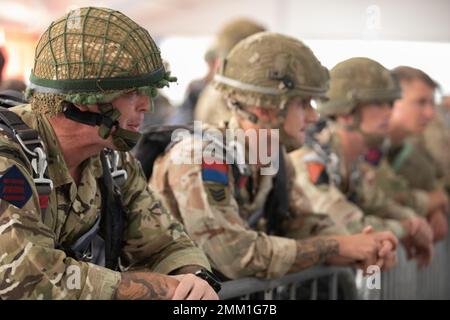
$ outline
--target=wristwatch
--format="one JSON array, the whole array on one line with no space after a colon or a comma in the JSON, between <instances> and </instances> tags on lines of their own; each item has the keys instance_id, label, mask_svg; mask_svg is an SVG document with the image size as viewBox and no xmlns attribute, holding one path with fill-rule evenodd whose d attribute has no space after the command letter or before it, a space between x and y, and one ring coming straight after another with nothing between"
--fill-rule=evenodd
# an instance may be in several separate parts
<instances>
[{"instance_id":1,"label":"wristwatch","mask_svg":"<svg viewBox=\"0 0 450 320\"><path fill-rule=\"evenodd\" d=\"M217 294L221 289L221 283L219 279L211 272L206 269L202 268L193 274L200 278L206 281L214 290Z\"/></svg>"}]
</instances>

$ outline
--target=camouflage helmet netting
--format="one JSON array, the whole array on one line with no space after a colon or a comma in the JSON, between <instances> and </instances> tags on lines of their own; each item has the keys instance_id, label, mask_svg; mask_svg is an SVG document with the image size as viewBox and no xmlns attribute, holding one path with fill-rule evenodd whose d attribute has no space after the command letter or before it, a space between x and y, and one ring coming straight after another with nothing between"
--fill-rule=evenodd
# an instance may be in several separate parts
<instances>
[{"instance_id":1,"label":"camouflage helmet netting","mask_svg":"<svg viewBox=\"0 0 450 320\"><path fill-rule=\"evenodd\" d=\"M30 79L31 83L29 93L31 100L36 96L35 102L56 99L44 95L59 95L74 103L93 104L100 102L109 102L122 93L139 88L150 95L156 94L156 88L162 87L175 80L165 71L158 48L148 32L122 13L110 9L89 7L73 10L63 17L53 22L41 37L36 49L34 66ZM60 110L46 110L54 114ZM49 106L40 106L44 109L49 109ZM51 106L55 109L59 106Z\"/></svg>"}]
</instances>

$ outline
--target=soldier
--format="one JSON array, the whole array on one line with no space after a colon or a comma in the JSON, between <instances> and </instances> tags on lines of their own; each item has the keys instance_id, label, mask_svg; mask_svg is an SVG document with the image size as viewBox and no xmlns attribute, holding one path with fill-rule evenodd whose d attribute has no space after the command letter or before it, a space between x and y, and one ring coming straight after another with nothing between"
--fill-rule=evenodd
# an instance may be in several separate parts
<instances>
[{"instance_id":1,"label":"soldier","mask_svg":"<svg viewBox=\"0 0 450 320\"><path fill-rule=\"evenodd\" d=\"M438 177L446 189L448 195L450 195L450 153L446 151L450 142L450 96L445 96L441 104L437 106L435 119L428 124L424 132L420 137L419 143L423 149L424 147L433 160L433 163L436 164L436 168L438 173Z\"/></svg>"},{"instance_id":2,"label":"soldier","mask_svg":"<svg viewBox=\"0 0 450 320\"><path fill-rule=\"evenodd\" d=\"M253 34L265 31L265 27L253 21L246 19L237 19L226 24L218 33L215 45L214 45L216 53L216 65L220 66L221 62L238 42ZM209 83L201 93L195 106L194 115L194 119L213 125L219 125L221 121L227 120L230 118L231 114L221 93L215 89L213 85Z\"/></svg>"},{"instance_id":3,"label":"soldier","mask_svg":"<svg viewBox=\"0 0 450 320\"><path fill-rule=\"evenodd\" d=\"M376 263L388 269L395 261L395 250L396 240L391 233L375 233L369 228L363 233L356 235L314 237L302 240L281 237L285 224L302 222L311 223L306 215L299 214L303 207L301 188L292 184L292 172L283 151L279 153L279 169L276 174L270 170L276 161L265 163L261 160L261 139L277 137L276 131L263 129L279 129L282 143L291 140L301 141L306 123L316 116L310 105L311 98L322 96L327 91L328 73L308 47L299 41L283 35L265 32L253 35L240 42L228 55L214 81L215 85L231 106L233 115L226 127L212 132L233 134L239 132L260 137L258 142L246 144L217 138L212 145L225 153L201 156L199 163L188 159L197 152L195 145L199 144L201 152L206 152L211 146L208 141L195 133L169 145L164 153L156 159L149 184L158 190L171 210L184 224L188 233L206 252L214 268L230 279L251 276L272 278L307 268L320 263L357 265L363 268ZM330 221L317 215L318 219L310 229L321 228L333 229ZM243 160L255 157L259 152L260 158L253 162ZM288 215L289 210L295 211L299 219ZM186 155L188 160L180 163L179 155ZM271 146L277 149L279 140L271 141ZM231 154L236 156L230 161L224 161ZM278 154L273 149L271 156Z\"/></svg>"},{"instance_id":4,"label":"soldier","mask_svg":"<svg viewBox=\"0 0 450 320\"><path fill-rule=\"evenodd\" d=\"M197 103L200 95L203 91L208 85L211 81L216 71L218 65L221 61L217 57L216 51L214 47L210 47L204 55L204 59L207 65L207 73L203 78L195 80L189 83L188 87L187 87L184 99L181 104L168 119L165 123L172 125L186 124L192 122L194 119L194 114Z\"/></svg>"},{"instance_id":5,"label":"soldier","mask_svg":"<svg viewBox=\"0 0 450 320\"><path fill-rule=\"evenodd\" d=\"M387 127L393 101L400 96L400 89L388 71L381 64L366 58L352 58L336 65L330 72L330 88L327 94L328 100L319 102L318 112L325 120L320 121L316 126L310 129L306 144L302 149L292 152L290 155L296 171L298 181L312 205L313 212L327 213L339 225L346 227L350 233L360 232L365 225L370 224L377 230L390 230L412 250L417 250L420 265L430 264L432 251L431 232L425 220L419 217L410 209L399 205L387 198L376 184L373 169L362 159L369 146L382 139Z\"/></svg>"},{"instance_id":6,"label":"soldier","mask_svg":"<svg viewBox=\"0 0 450 320\"><path fill-rule=\"evenodd\" d=\"M402 90L402 97L395 102L389 125L388 135L391 143L386 153L386 160L377 172L377 180L383 187L394 195L398 201L413 208L418 213L427 218L433 229L435 242L446 237L448 224L447 217L449 206L448 198L444 189L439 182L435 163L423 144L419 143L418 138L424 131L429 123L434 119L435 113L434 95L437 84L426 74L422 71L414 68L402 66L393 70L394 75L399 79Z\"/></svg>"},{"instance_id":7,"label":"soldier","mask_svg":"<svg viewBox=\"0 0 450 320\"><path fill-rule=\"evenodd\" d=\"M28 94L30 104L11 108L12 112L1 110L0 203L0 299L213 299L218 297L208 283L199 278L206 275L209 264L202 251L195 246L182 227L161 204L156 195L148 186L138 162L128 153L139 137L138 128L156 90L175 80L163 68L159 50L148 32L122 13L104 8L89 7L75 10L50 25L38 43Z\"/></svg>"}]
</instances>

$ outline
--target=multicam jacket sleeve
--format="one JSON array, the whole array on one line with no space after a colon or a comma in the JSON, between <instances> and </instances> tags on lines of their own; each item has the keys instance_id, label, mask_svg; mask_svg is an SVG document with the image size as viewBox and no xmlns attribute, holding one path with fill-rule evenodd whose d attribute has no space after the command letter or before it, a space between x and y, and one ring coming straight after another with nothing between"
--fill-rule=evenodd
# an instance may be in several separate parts
<instances>
[{"instance_id":1,"label":"multicam jacket sleeve","mask_svg":"<svg viewBox=\"0 0 450 320\"><path fill-rule=\"evenodd\" d=\"M204 250L215 268L231 279L248 276L269 277L278 277L286 273L291 267L296 257L296 245L295 240L268 235L264 233L251 230L239 214L239 208L233 194L231 167L226 170L228 183L217 183L204 180L202 174L202 163L196 163L174 164L174 156L190 151L191 139L186 139L176 145L155 163L154 172L150 183L163 195L168 206L183 222L190 237L198 243Z\"/></svg>"},{"instance_id":2,"label":"multicam jacket sleeve","mask_svg":"<svg viewBox=\"0 0 450 320\"><path fill-rule=\"evenodd\" d=\"M395 172L386 159L385 159L374 169L376 176L376 182L379 187L382 188L385 194L389 194L391 199L398 203L411 209L418 214L425 217L427 214L429 199L428 193L424 190L411 188L407 180L402 176Z\"/></svg>"},{"instance_id":3,"label":"multicam jacket sleeve","mask_svg":"<svg viewBox=\"0 0 450 320\"><path fill-rule=\"evenodd\" d=\"M174 218L162 204L157 194L150 189L140 165L134 157L127 153L124 159L124 167L128 174L128 178L122 189L123 202L128 210L127 224L124 236L125 243L123 251L124 263L133 269L145 267L153 271L167 274L181 267L188 265L198 265L206 268L210 268L207 258L204 254L187 235L182 224Z\"/></svg>"},{"instance_id":4,"label":"multicam jacket sleeve","mask_svg":"<svg viewBox=\"0 0 450 320\"><path fill-rule=\"evenodd\" d=\"M310 200L313 213L328 214L337 226L344 227L351 233L356 233L361 231L365 226L370 225L376 230L391 230L398 238L403 238L405 230L397 219L390 214L392 210L384 211L387 207L380 206L369 214L365 210L372 205L376 203L375 199L366 200L367 206L362 207L349 201L346 196L335 186L331 183L314 183L311 179L311 175L304 161L304 156L315 151L305 147L290 153L290 156L296 172L297 183L302 186L305 196Z\"/></svg>"}]
</instances>

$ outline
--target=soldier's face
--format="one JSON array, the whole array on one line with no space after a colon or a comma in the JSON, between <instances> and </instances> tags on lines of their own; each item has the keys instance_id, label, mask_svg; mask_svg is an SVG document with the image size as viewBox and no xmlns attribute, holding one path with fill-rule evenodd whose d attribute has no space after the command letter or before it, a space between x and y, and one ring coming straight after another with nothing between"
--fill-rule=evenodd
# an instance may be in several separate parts
<instances>
[{"instance_id":1,"label":"soldier's face","mask_svg":"<svg viewBox=\"0 0 450 320\"><path fill-rule=\"evenodd\" d=\"M402 98L395 102L392 116L392 120L397 124L402 126L404 130L411 134L421 133L433 118L435 113L434 89L422 81L420 80L414 80L408 83L402 83Z\"/></svg>"},{"instance_id":2,"label":"soldier's face","mask_svg":"<svg viewBox=\"0 0 450 320\"><path fill-rule=\"evenodd\" d=\"M287 112L283 128L286 133L293 138L299 143L303 144L304 140L305 132L306 128L309 124L317 122L317 114L311 105L311 99L296 98L291 100L287 105Z\"/></svg>"},{"instance_id":3,"label":"soldier's face","mask_svg":"<svg viewBox=\"0 0 450 320\"><path fill-rule=\"evenodd\" d=\"M118 121L120 126L124 129L137 132L144 119L144 113L148 111L150 106L151 101L148 96L139 94L135 91L128 94L123 95L116 99L112 103L113 107L120 111L121 115ZM98 134L94 134L99 128L88 126L82 126L83 130L88 130L93 132L89 135L93 137L91 142L108 148L115 149L111 135L106 139L102 139ZM93 112L100 113L99 109L97 105L93 105L88 108L78 107L83 111L89 110Z\"/></svg>"},{"instance_id":4,"label":"soldier's face","mask_svg":"<svg viewBox=\"0 0 450 320\"><path fill-rule=\"evenodd\" d=\"M387 135L389 123L390 118L392 109L392 104L384 102L386 103L375 103L362 105L359 110L360 114L360 130L365 133L381 137Z\"/></svg>"},{"instance_id":5,"label":"soldier's face","mask_svg":"<svg viewBox=\"0 0 450 320\"><path fill-rule=\"evenodd\" d=\"M119 119L120 128L121 127L127 130L138 132L141 125L144 119L144 113L148 111L150 106L151 101L149 97L146 95L139 94L137 91L133 91L133 92L123 95L113 101L112 105L120 111L121 115Z\"/></svg>"}]
</instances>

